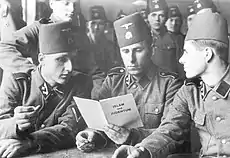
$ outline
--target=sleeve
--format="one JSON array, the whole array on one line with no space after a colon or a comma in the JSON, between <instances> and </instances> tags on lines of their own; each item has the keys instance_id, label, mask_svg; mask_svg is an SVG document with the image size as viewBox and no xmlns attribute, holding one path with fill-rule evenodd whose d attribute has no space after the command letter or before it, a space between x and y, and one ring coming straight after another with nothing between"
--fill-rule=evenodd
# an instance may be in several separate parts
<instances>
[{"instance_id":1,"label":"sleeve","mask_svg":"<svg viewBox=\"0 0 230 158\"><path fill-rule=\"evenodd\" d=\"M25 58L29 57L33 58L37 57L38 45L38 35L40 24L39 22L34 22L33 24L25 27L13 33L9 40L5 41L1 41L0 46L0 67L4 70L10 71L11 72L26 71L29 69L34 67L34 65L27 59Z\"/></svg>"},{"instance_id":2,"label":"sleeve","mask_svg":"<svg viewBox=\"0 0 230 158\"><path fill-rule=\"evenodd\" d=\"M34 132L29 135L29 138L37 144L38 144L39 148L36 152L47 152L54 151L58 149L73 147L75 143L75 137L78 132L86 128L86 125L75 104L73 100L66 108L64 112L59 116L57 120L58 120L56 125L44 128Z\"/></svg>"},{"instance_id":3,"label":"sleeve","mask_svg":"<svg viewBox=\"0 0 230 158\"><path fill-rule=\"evenodd\" d=\"M164 95L165 93L164 99L164 109L163 113L162 120L167 116L169 108L171 105L173 101L175 95L178 91L180 87L181 87L183 82L181 80L177 79L170 79L168 83L166 85ZM140 142L145 138L153 133L156 129L151 129L137 128L135 129L131 129L131 131L130 135L127 140L124 144L130 145L134 145Z\"/></svg>"},{"instance_id":4,"label":"sleeve","mask_svg":"<svg viewBox=\"0 0 230 158\"><path fill-rule=\"evenodd\" d=\"M17 138L16 126L16 122L13 117L14 113L14 109L16 106L20 106L19 96L20 97L19 87L14 79L12 74L7 74L5 75L4 75L2 83L0 90L0 139L4 139L6 138L8 139Z\"/></svg>"},{"instance_id":5,"label":"sleeve","mask_svg":"<svg viewBox=\"0 0 230 158\"><path fill-rule=\"evenodd\" d=\"M140 143L135 146L141 146L145 148L150 152L151 158L164 157L176 151L177 147L184 143L185 138L187 133L190 129L191 117L190 113L184 92L180 89L180 90L175 96L175 98L172 106L170 106L168 114L159 127L150 135L146 138Z\"/></svg>"}]
</instances>

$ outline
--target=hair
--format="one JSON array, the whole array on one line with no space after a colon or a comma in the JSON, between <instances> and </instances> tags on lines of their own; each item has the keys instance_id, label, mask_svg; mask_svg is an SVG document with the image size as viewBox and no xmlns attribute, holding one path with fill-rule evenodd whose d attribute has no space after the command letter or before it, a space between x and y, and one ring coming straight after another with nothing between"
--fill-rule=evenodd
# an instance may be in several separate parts
<instances>
[{"instance_id":1,"label":"hair","mask_svg":"<svg viewBox=\"0 0 230 158\"><path fill-rule=\"evenodd\" d=\"M228 56L229 52L227 51L229 51L228 44L218 41L214 40L191 40L192 43L197 46L196 49L198 50L202 50L206 47L209 47L214 49L217 56L218 55L223 61L227 62L228 60Z\"/></svg>"}]
</instances>

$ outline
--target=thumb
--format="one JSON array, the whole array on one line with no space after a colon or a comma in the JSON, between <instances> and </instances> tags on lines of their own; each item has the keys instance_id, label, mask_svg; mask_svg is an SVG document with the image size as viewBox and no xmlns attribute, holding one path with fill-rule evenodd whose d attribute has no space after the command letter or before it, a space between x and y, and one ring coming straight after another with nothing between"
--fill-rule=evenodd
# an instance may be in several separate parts
<instances>
[{"instance_id":1,"label":"thumb","mask_svg":"<svg viewBox=\"0 0 230 158\"><path fill-rule=\"evenodd\" d=\"M95 132L89 132L88 135L88 140L89 142L93 142L95 140L96 134Z\"/></svg>"}]
</instances>

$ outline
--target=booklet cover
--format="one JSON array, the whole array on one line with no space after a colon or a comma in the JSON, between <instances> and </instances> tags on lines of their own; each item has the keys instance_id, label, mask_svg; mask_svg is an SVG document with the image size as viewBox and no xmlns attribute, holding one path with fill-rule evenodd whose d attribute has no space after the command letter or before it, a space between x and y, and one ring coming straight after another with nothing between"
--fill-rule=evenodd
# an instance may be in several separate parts
<instances>
[{"instance_id":1,"label":"booklet cover","mask_svg":"<svg viewBox=\"0 0 230 158\"><path fill-rule=\"evenodd\" d=\"M98 130L102 130L104 126L108 124L109 123L127 128L132 128L143 127L143 124L139 113L134 99L132 94L126 94L128 95L124 95L105 99L98 101L94 100L75 97L74 98L75 101L81 114L89 128L97 129Z\"/></svg>"}]
</instances>

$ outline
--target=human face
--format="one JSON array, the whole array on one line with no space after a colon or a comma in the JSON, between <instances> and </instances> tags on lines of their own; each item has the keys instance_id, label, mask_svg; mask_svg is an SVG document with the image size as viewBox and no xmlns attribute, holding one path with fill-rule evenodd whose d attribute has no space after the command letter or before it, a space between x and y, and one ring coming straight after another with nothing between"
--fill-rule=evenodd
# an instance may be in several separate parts
<instances>
[{"instance_id":1,"label":"human face","mask_svg":"<svg viewBox=\"0 0 230 158\"><path fill-rule=\"evenodd\" d=\"M61 21L73 21L77 18L74 18L75 14L76 10L75 12L75 6L77 2L78 4L77 0L76 1L74 0L50 0L50 6L53 11L53 15L59 19Z\"/></svg>"},{"instance_id":2,"label":"human face","mask_svg":"<svg viewBox=\"0 0 230 158\"><path fill-rule=\"evenodd\" d=\"M196 14L192 14L188 16L187 19L187 23L188 29L191 25L192 21Z\"/></svg>"},{"instance_id":3,"label":"human face","mask_svg":"<svg viewBox=\"0 0 230 158\"><path fill-rule=\"evenodd\" d=\"M182 23L181 22L181 18L179 17L170 17L166 22L166 26L169 32L170 31L176 33L180 32L181 25Z\"/></svg>"},{"instance_id":4,"label":"human face","mask_svg":"<svg viewBox=\"0 0 230 158\"><path fill-rule=\"evenodd\" d=\"M89 32L94 35L97 36L98 36L104 33L105 27L105 22L102 20L93 20L88 23Z\"/></svg>"},{"instance_id":5,"label":"human face","mask_svg":"<svg viewBox=\"0 0 230 158\"><path fill-rule=\"evenodd\" d=\"M198 50L196 45L190 41L185 41L184 48L184 52L182 56L179 60L180 63L183 64L184 68L184 70L186 73L186 77L188 78L192 78L198 76L202 76L202 75L205 71L207 69L207 65L205 55L205 49L202 50Z\"/></svg>"},{"instance_id":6,"label":"human face","mask_svg":"<svg viewBox=\"0 0 230 158\"><path fill-rule=\"evenodd\" d=\"M149 50L149 48L146 42L144 41L137 43L124 47L123 46L120 50L121 56L123 60L125 66L128 72L133 75L137 77L141 77L144 72L150 63L151 61L151 54Z\"/></svg>"},{"instance_id":7,"label":"human face","mask_svg":"<svg viewBox=\"0 0 230 158\"><path fill-rule=\"evenodd\" d=\"M165 13L165 11L164 10L160 10L160 11L153 12L148 15L148 20L150 25L152 29L156 29L156 30L161 28L165 23L166 18Z\"/></svg>"},{"instance_id":8,"label":"human face","mask_svg":"<svg viewBox=\"0 0 230 158\"><path fill-rule=\"evenodd\" d=\"M53 54L47 55L42 55L39 59L41 66L41 73L43 76L46 82L50 84L52 86L54 86L58 84L62 84L66 83L69 79L72 73L73 67L72 62L72 58L73 60L75 56L73 55L76 53L68 53L64 52L62 53Z\"/></svg>"}]
</instances>

